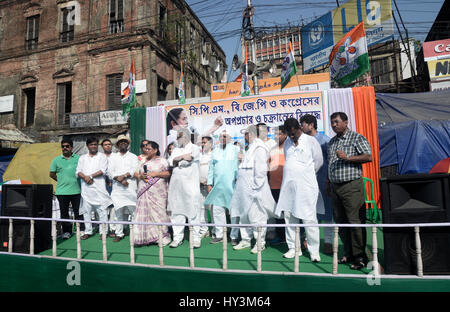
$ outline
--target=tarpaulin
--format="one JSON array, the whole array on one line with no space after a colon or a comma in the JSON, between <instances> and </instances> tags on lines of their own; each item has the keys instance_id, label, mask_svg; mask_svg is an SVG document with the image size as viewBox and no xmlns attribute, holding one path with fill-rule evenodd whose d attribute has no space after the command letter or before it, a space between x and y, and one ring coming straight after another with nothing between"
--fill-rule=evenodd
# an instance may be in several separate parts
<instances>
[{"instance_id":1,"label":"tarpaulin","mask_svg":"<svg viewBox=\"0 0 450 312\"><path fill-rule=\"evenodd\" d=\"M388 125L380 128L381 163L381 167L398 164L398 174L426 173L438 162L442 159L450 157L450 120L416 120Z\"/></svg>"},{"instance_id":2,"label":"tarpaulin","mask_svg":"<svg viewBox=\"0 0 450 312\"><path fill-rule=\"evenodd\" d=\"M49 170L51 162L56 156L61 155L61 149L59 141L58 143L46 143L26 144L22 144L11 161L3 176L3 180L26 180L36 184L53 184L54 190L56 189L56 181L55 181L49 177Z\"/></svg>"},{"instance_id":3,"label":"tarpaulin","mask_svg":"<svg viewBox=\"0 0 450 312\"><path fill-rule=\"evenodd\" d=\"M439 91L416 93L405 93L397 94L377 93L376 96L377 99L376 104L378 123L381 125L392 123L406 122L412 120L450 120L450 90Z\"/></svg>"}]
</instances>

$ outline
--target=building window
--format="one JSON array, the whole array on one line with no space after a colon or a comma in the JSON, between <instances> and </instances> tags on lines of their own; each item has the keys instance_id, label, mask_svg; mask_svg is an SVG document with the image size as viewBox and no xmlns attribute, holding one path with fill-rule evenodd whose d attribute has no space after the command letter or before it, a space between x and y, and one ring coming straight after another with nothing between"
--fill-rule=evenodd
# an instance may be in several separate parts
<instances>
[{"instance_id":1,"label":"building window","mask_svg":"<svg viewBox=\"0 0 450 312\"><path fill-rule=\"evenodd\" d=\"M182 50L183 34L183 29L181 24L178 20L176 23L176 46L177 52L181 54Z\"/></svg>"},{"instance_id":2,"label":"building window","mask_svg":"<svg viewBox=\"0 0 450 312\"><path fill-rule=\"evenodd\" d=\"M32 50L37 48L38 42L40 15L36 15L27 18L27 26L26 45L26 49L28 50Z\"/></svg>"},{"instance_id":3,"label":"building window","mask_svg":"<svg viewBox=\"0 0 450 312\"><path fill-rule=\"evenodd\" d=\"M276 37L274 41L274 45L276 48L279 44L279 39L277 38Z\"/></svg>"},{"instance_id":4,"label":"building window","mask_svg":"<svg viewBox=\"0 0 450 312\"><path fill-rule=\"evenodd\" d=\"M69 25L68 21L68 17L75 8L73 5L72 7L68 7L64 8L61 10L62 16L62 25L61 29L60 38L61 42L68 42L73 40L74 38L74 26L73 24Z\"/></svg>"},{"instance_id":5,"label":"building window","mask_svg":"<svg viewBox=\"0 0 450 312\"><path fill-rule=\"evenodd\" d=\"M167 99L167 95L168 93L167 88L169 83L164 79L158 76L157 78L158 96L158 101L164 101Z\"/></svg>"},{"instance_id":6,"label":"building window","mask_svg":"<svg viewBox=\"0 0 450 312\"><path fill-rule=\"evenodd\" d=\"M67 82L65 83L57 84L58 98L58 125L64 125L69 123L69 114L71 113L72 103L72 82Z\"/></svg>"},{"instance_id":7,"label":"building window","mask_svg":"<svg viewBox=\"0 0 450 312\"><path fill-rule=\"evenodd\" d=\"M110 34L119 33L124 31L124 1L122 0L110 0L109 26L109 32Z\"/></svg>"},{"instance_id":8,"label":"building window","mask_svg":"<svg viewBox=\"0 0 450 312\"><path fill-rule=\"evenodd\" d=\"M195 90L196 86L194 82L191 86L191 90L190 88L191 94L191 98L195 98Z\"/></svg>"},{"instance_id":9,"label":"building window","mask_svg":"<svg viewBox=\"0 0 450 312\"><path fill-rule=\"evenodd\" d=\"M262 43L262 49L266 49L267 47L267 42L265 39Z\"/></svg>"},{"instance_id":10,"label":"building window","mask_svg":"<svg viewBox=\"0 0 450 312\"><path fill-rule=\"evenodd\" d=\"M268 42L268 46L270 49L273 45L273 43L272 39L269 39Z\"/></svg>"},{"instance_id":11,"label":"building window","mask_svg":"<svg viewBox=\"0 0 450 312\"><path fill-rule=\"evenodd\" d=\"M280 44L283 44L281 45L286 44L286 37L282 37L280 40Z\"/></svg>"},{"instance_id":12,"label":"building window","mask_svg":"<svg viewBox=\"0 0 450 312\"><path fill-rule=\"evenodd\" d=\"M195 45L196 36L195 35L196 31L194 26L191 22L190 27L190 42L191 46Z\"/></svg>"},{"instance_id":13,"label":"building window","mask_svg":"<svg viewBox=\"0 0 450 312\"><path fill-rule=\"evenodd\" d=\"M24 127L28 127L34 125L35 108L36 88L32 87L34 88L28 88L23 90L24 101L25 101L24 105L25 109L24 119Z\"/></svg>"},{"instance_id":14,"label":"building window","mask_svg":"<svg viewBox=\"0 0 450 312\"><path fill-rule=\"evenodd\" d=\"M161 4L160 3L159 10L159 34L161 38L166 38L167 24L167 9Z\"/></svg>"},{"instance_id":15,"label":"building window","mask_svg":"<svg viewBox=\"0 0 450 312\"><path fill-rule=\"evenodd\" d=\"M294 42L298 42L299 40L299 35L297 34L295 34L293 40L294 38Z\"/></svg>"},{"instance_id":16,"label":"building window","mask_svg":"<svg viewBox=\"0 0 450 312\"><path fill-rule=\"evenodd\" d=\"M107 108L111 110L121 110L122 106L121 105L121 85L123 74L115 74L111 75L107 75Z\"/></svg>"}]
</instances>

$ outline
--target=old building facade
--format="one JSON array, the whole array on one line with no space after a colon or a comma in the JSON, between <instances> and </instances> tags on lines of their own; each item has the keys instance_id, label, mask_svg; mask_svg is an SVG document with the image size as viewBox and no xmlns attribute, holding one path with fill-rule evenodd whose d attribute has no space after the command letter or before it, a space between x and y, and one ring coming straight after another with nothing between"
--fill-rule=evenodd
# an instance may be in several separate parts
<instances>
[{"instance_id":1,"label":"old building facade","mask_svg":"<svg viewBox=\"0 0 450 312\"><path fill-rule=\"evenodd\" d=\"M96 133L115 134L127 129L128 125L117 112L121 110L121 89L128 80L131 63L135 61L138 106L155 106L157 101L177 99L180 73L180 61L183 61L186 97L208 96L211 83L218 83L226 70L225 54L184 0L47 0L15 1L7 0L0 2L0 126L12 124L39 142L58 140L61 135L80 133Z\"/></svg>"}]
</instances>

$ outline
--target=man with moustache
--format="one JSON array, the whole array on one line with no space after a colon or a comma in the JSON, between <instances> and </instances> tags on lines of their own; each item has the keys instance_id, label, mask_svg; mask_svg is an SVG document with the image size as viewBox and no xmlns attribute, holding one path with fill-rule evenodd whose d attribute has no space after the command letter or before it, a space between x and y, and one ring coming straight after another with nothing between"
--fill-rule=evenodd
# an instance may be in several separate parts
<instances>
[{"instance_id":1,"label":"man with moustache","mask_svg":"<svg viewBox=\"0 0 450 312\"><path fill-rule=\"evenodd\" d=\"M347 223L354 224L364 224L366 215L365 206L364 191L362 179L362 164L372 161L371 149L370 144L364 136L348 128L348 118L346 114L342 112L335 112L330 117L332 129L337 135L330 140L328 147L328 178L330 183L329 187L333 204L335 222L339 224ZM366 232L365 228L339 228L339 234L344 246L344 255L338 262L351 264L350 269L359 270L366 266L368 260L365 252L366 244Z\"/></svg>"},{"instance_id":2,"label":"man with moustache","mask_svg":"<svg viewBox=\"0 0 450 312\"><path fill-rule=\"evenodd\" d=\"M73 141L68 138L63 138L61 142L62 155L55 157L52 161L50 167L50 177L56 181L57 181L57 185L55 193L60 206L61 218L64 219L69 219L69 206L71 203L74 214L75 220L81 220L84 218L79 214L79 210L81 195L80 182L75 173L80 156L73 153ZM62 224L63 234L63 239L71 238L73 225L72 223L65 222ZM81 229L84 230L84 224L81 224Z\"/></svg>"},{"instance_id":3,"label":"man with moustache","mask_svg":"<svg viewBox=\"0 0 450 312\"><path fill-rule=\"evenodd\" d=\"M134 174L138 169L139 163L137 156L129 151L128 151L130 140L127 136L121 135L117 138L116 147L117 145L118 152L111 155L108 170L108 176L113 182L111 196L114 206L115 213L117 221L128 221L128 216L132 217L136 208L137 196L137 183ZM119 242L124 236L124 225L120 223L116 225L114 242Z\"/></svg>"},{"instance_id":4,"label":"man with moustache","mask_svg":"<svg viewBox=\"0 0 450 312\"><path fill-rule=\"evenodd\" d=\"M97 212L100 222L108 222L107 211L107 207L113 203L106 189L104 177L107 171L108 163L106 156L102 153L98 153L98 139L94 137L89 137L86 141L86 145L88 149L88 153L81 156L76 169L76 176L81 179L81 188L82 206L79 213L83 213L85 224L85 231L81 238L83 241L93 235L92 223L87 221L91 221L92 212ZM101 225L100 230L100 234L103 234L103 228Z\"/></svg>"},{"instance_id":5,"label":"man with moustache","mask_svg":"<svg viewBox=\"0 0 450 312\"><path fill-rule=\"evenodd\" d=\"M280 216L283 211L286 224L298 224L301 218L304 224L317 224L316 207L319 191L316 175L323 163L322 152L319 144L316 139L303 133L297 119L293 118L288 118L283 125L288 135L284 145L285 162L283 173L283 179L280 191L280 196L275 214ZM320 262L319 248L320 240L320 231L318 227L305 227L307 239L308 249L310 256L312 262ZM286 240L289 250L283 255L286 259L295 257L295 227L286 227Z\"/></svg>"},{"instance_id":6,"label":"man with moustache","mask_svg":"<svg viewBox=\"0 0 450 312\"><path fill-rule=\"evenodd\" d=\"M109 165L109 161L112 154L112 147L113 147L112 143L110 139L106 138L107 139L102 140L101 145L103 152L107 158L108 160L108 167ZM108 208L108 218L110 222L113 221L117 221L115 214L114 206L110 205ZM112 181L107 174L106 176L105 174L105 181L107 190L109 194L110 195L111 195L112 189ZM115 230L116 224L110 223L109 226L109 236L113 238L115 237Z\"/></svg>"}]
</instances>

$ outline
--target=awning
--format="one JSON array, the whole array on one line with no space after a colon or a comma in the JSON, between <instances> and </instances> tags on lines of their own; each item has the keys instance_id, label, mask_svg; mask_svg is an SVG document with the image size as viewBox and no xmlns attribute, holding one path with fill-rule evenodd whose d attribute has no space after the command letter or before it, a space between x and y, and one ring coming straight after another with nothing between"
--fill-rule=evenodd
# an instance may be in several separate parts
<instances>
[{"instance_id":1,"label":"awning","mask_svg":"<svg viewBox=\"0 0 450 312\"><path fill-rule=\"evenodd\" d=\"M4 147L14 147L15 144L20 143L34 143L34 140L33 140L29 137L17 129L0 129L0 138L1 146Z\"/></svg>"}]
</instances>

